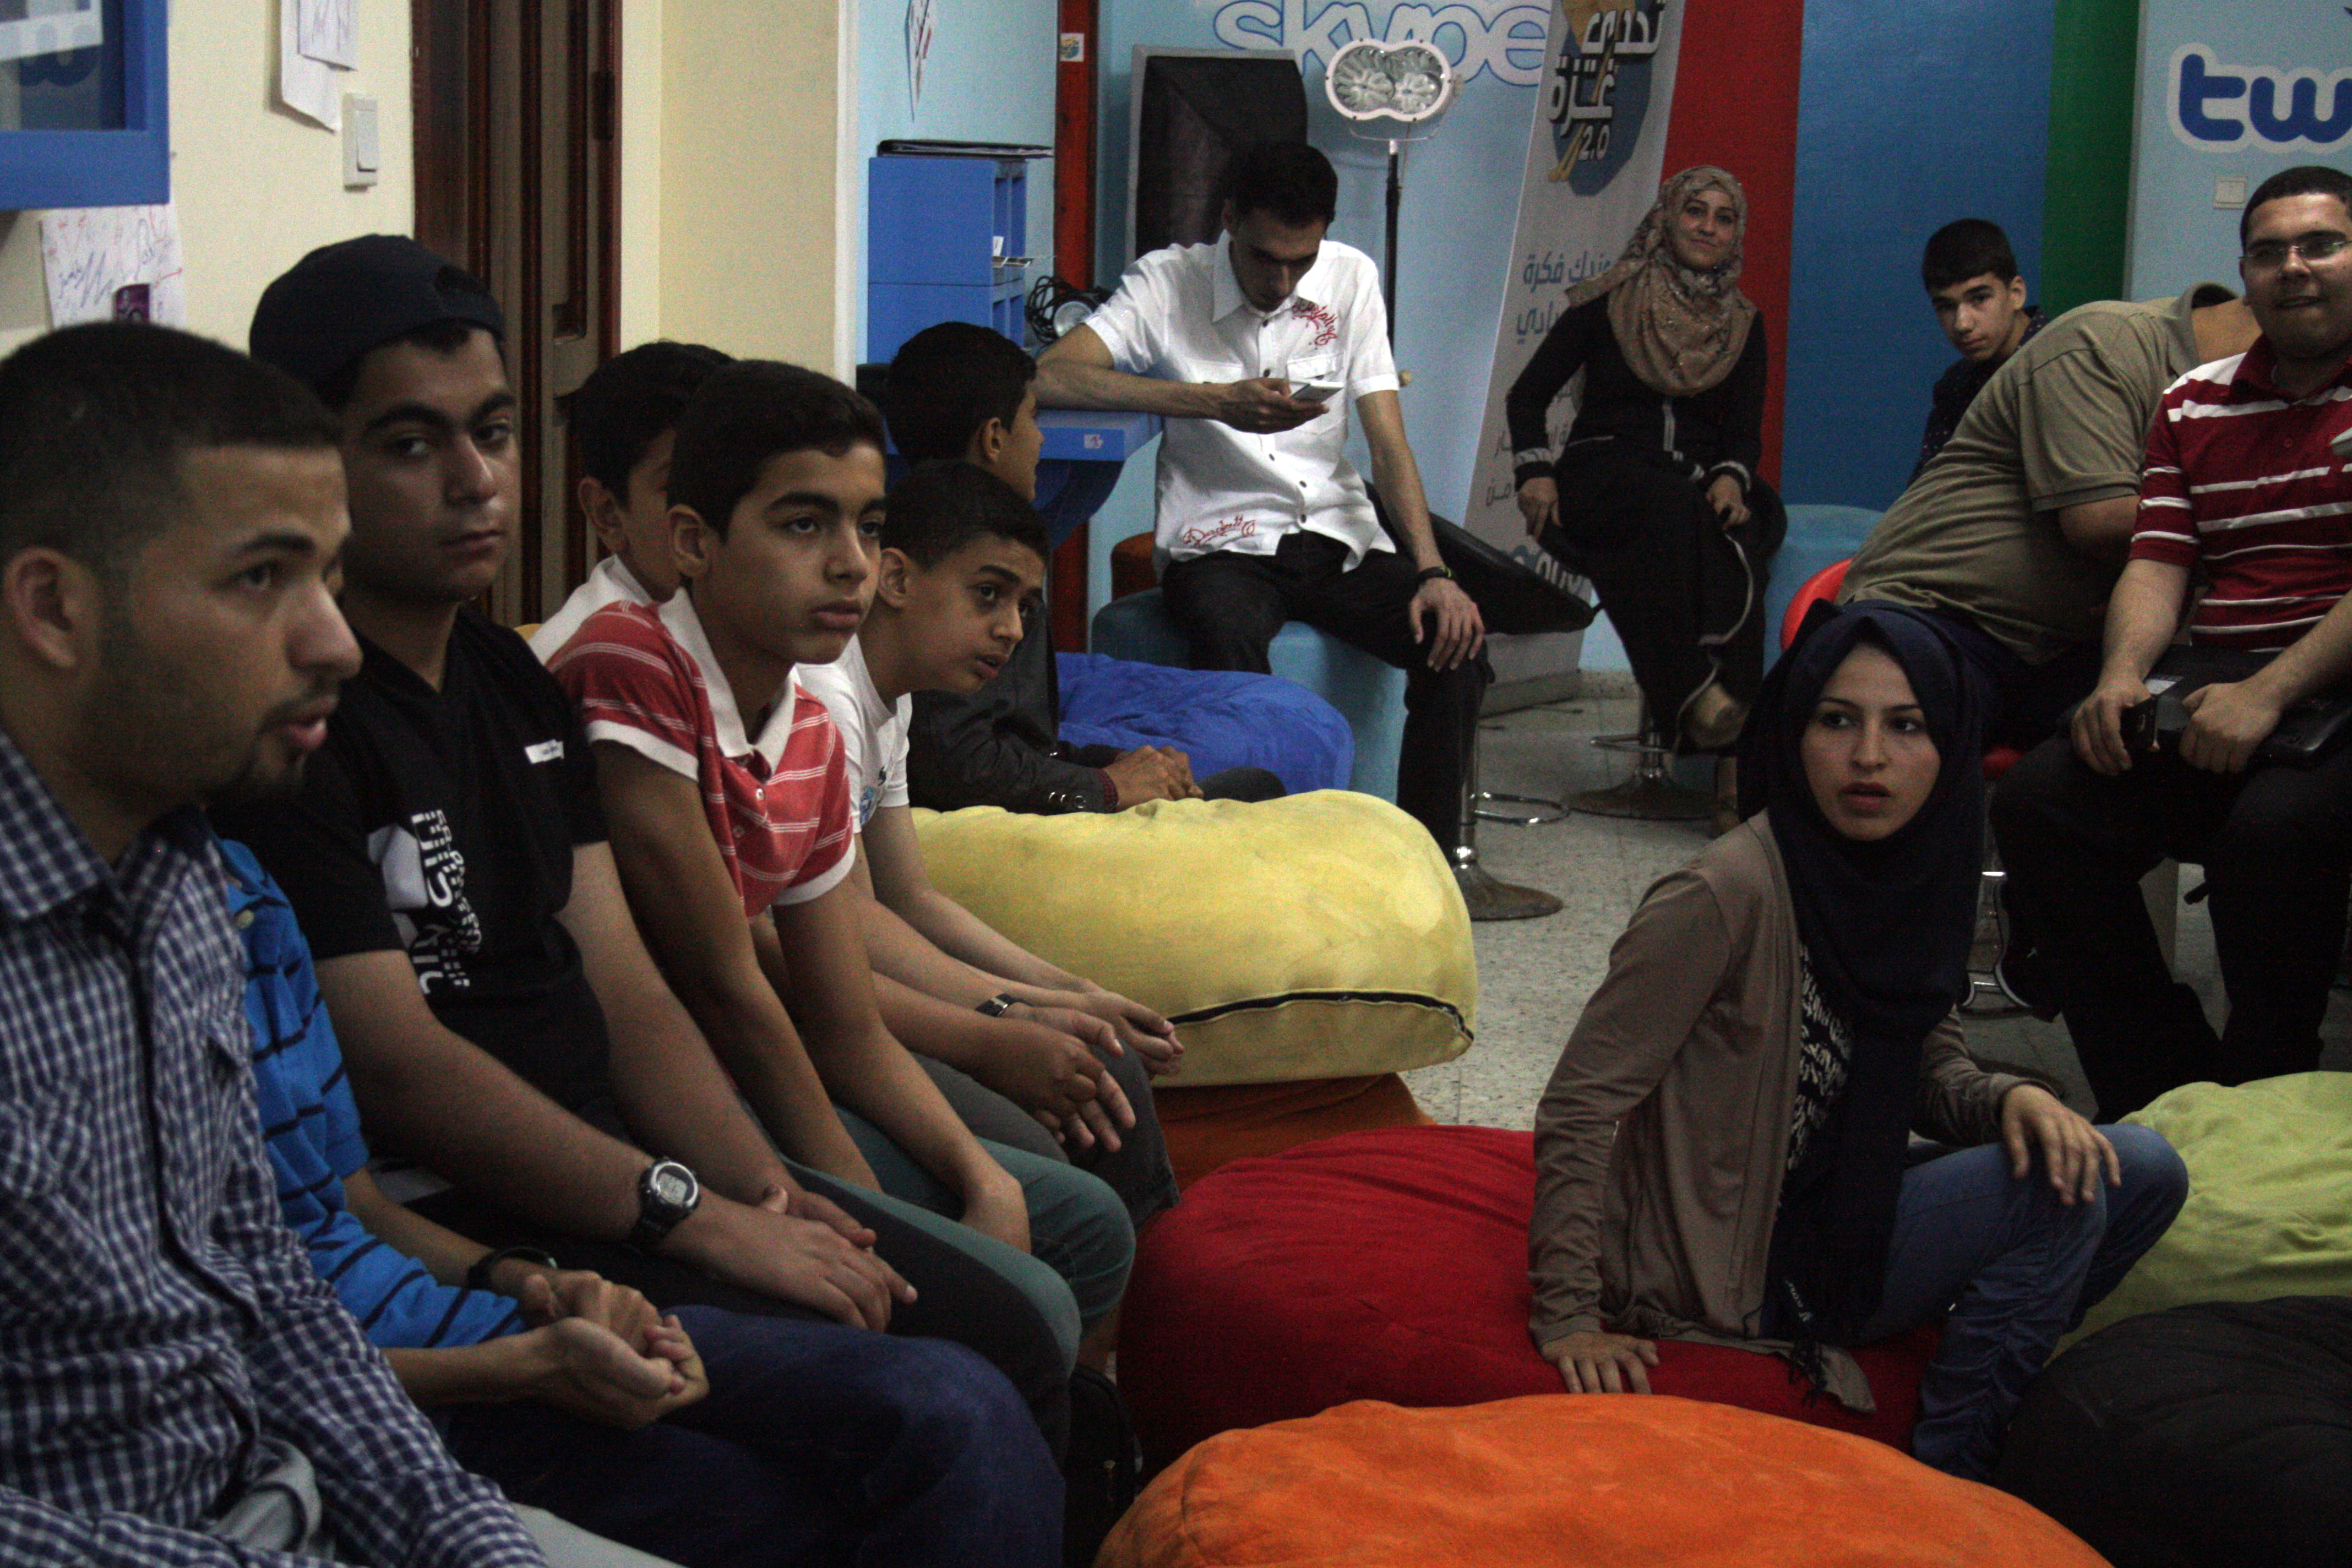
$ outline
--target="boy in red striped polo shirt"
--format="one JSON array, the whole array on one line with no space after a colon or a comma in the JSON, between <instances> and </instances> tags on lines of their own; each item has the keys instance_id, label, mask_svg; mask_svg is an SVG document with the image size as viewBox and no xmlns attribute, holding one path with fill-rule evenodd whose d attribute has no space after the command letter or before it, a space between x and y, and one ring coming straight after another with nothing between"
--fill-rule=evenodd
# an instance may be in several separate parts
<instances>
[{"instance_id":1,"label":"boy in red striped polo shirt","mask_svg":"<svg viewBox=\"0 0 2352 1568\"><path fill-rule=\"evenodd\" d=\"M2276 174L2254 193L2242 216L2242 277L2263 336L2243 354L2199 366L2168 390L2151 431L2130 558L2108 605L2100 684L2076 712L2070 735L2043 744L2009 773L1994 800L1993 821L2013 903L2042 933L2070 1031L2105 1120L2126 1113L2176 1084L2209 1077L2229 1084L2315 1068L2329 984L2343 945L2352 875L2352 748L2306 768L2261 763L2254 753L2294 702L2352 679L2352 469L2331 444L2352 432L2352 175L2313 165ZM2203 864L2230 1015L2218 1038L2193 992L2172 980L2134 882L2167 855ZM2176 634L2199 578L2207 584L2188 619L2193 643L2272 656L2254 675L2192 691L2178 757L2128 752L2121 715L2151 696L2147 675Z\"/></svg>"},{"instance_id":2,"label":"boy in red striped polo shirt","mask_svg":"<svg viewBox=\"0 0 2352 1568\"><path fill-rule=\"evenodd\" d=\"M683 584L664 605L614 604L592 615L547 666L580 707L623 885L653 954L770 1133L783 1146L824 1145L837 1110L856 1144L846 1175L940 1215L940 1236L1011 1278L1076 1352L1079 1331L1116 1305L1133 1253L1133 1230L1121 1201L1102 1181L1063 1162L972 1136L932 1076L886 1027L848 878L856 832L842 742L823 703L800 687L794 667L838 658L871 604L884 500L883 426L873 405L831 378L794 366L746 360L712 372L680 416L668 478L672 551Z\"/></svg>"}]
</instances>

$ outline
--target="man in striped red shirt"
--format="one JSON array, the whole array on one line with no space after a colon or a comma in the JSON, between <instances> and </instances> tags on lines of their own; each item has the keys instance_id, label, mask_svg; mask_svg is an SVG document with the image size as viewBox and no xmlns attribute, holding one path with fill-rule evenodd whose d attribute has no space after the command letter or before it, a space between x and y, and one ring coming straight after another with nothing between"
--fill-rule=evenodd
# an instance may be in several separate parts
<instances>
[{"instance_id":1,"label":"man in striped red shirt","mask_svg":"<svg viewBox=\"0 0 2352 1568\"><path fill-rule=\"evenodd\" d=\"M2243 354L2199 366L2168 390L2151 432L2130 558L2108 605L2102 678L2065 736L2044 744L2011 772L1994 800L1993 819L2014 906L2042 932L2072 1037L2105 1119L2122 1115L2176 1084L2205 1077L2233 1083L2315 1067L2327 991L2345 937L2347 893L2352 891L2352 750L2339 751L2312 769L2260 763L2254 753L2294 703L2352 678L2352 467L2330 444L2352 429L2352 175L2305 166L2273 175L2251 197L2242 220L2242 277L2263 336ZM2134 882L2167 855L2203 864L2231 1016L2217 1038L2194 993L2169 975ZM2178 757L2129 753L2121 715L2151 696L2146 677L2174 637L2201 580L2188 627L2196 645L2273 655L2255 675L2192 691Z\"/></svg>"}]
</instances>

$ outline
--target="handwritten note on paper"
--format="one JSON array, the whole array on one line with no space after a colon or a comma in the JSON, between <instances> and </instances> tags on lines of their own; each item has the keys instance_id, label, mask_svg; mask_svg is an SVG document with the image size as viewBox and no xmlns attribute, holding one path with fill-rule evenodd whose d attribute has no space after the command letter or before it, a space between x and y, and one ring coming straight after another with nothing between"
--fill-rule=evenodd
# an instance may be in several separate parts
<instances>
[{"instance_id":1,"label":"handwritten note on paper","mask_svg":"<svg viewBox=\"0 0 2352 1568\"><path fill-rule=\"evenodd\" d=\"M100 0L0 0L0 62L20 59L98 47L103 43L103 19Z\"/></svg>"},{"instance_id":2,"label":"handwritten note on paper","mask_svg":"<svg viewBox=\"0 0 2352 1568\"><path fill-rule=\"evenodd\" d=\"M296 0L299 52L306 58L348 70L357 68L354 0Z\"/></svg>"},{"instance_id":3,"label":"handwritten note on paper","mask_svg":"<svg viewBox=\"0 0 2352 1568\"><path fill-rule=\"evenodd\" d=\"M278 100L286 108L330 130L341 130L341 92L335 68L301 52L301 12L303 0L279 0Z\"/></svg>"},{"instance_id":4,"label":"handwritten note on paper","mask_svg":"<svg viewBox=\"0 0 2352 1568\"><path fill-rule=\"evenodd\" d=\"M175 210L168 205L50 210L41 217L41 238L52 327L117 319L138 319L183 327L186 319L184 260Z\"/></svg>"}]
</instances>

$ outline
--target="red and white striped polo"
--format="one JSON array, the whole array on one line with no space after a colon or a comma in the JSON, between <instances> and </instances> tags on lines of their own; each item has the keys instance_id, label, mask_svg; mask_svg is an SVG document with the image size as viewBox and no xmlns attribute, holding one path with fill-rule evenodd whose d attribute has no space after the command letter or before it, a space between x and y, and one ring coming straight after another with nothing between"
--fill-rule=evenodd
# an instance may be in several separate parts
<instances>
[{"instance_id":1,"label":"red and white striped polo","mask_svg":"<svg viewBox=\"0 0 2352 1568\"><path fill-rule=\"evenodd\" d=\"M816 897L841 882L852 867L854 826L843 747L824 704L790 681L758 737L751 739L686 590L661 605L614 604L594 613L549 662L549 668L579 705L588 739L624 745L662 766L698 781L710 830L749 916Z\"/></svg>"},{"instance_id":2,"label":"red and white striped polo","mask_svg":"<svg viewBox=\"0 0 2352 1568\"><path fill-rule=\"evenodd\" d=\"M2168 388L2151 429L2130 555L2202 571L2210 583L2189 624L2193 642L2262 652L2284 648L2315 625L2352 586L2352 465L2330 449L2330 439L2352 426L2352 364L2333 383L2308 396L2289 401L2273 384L2273 355L2265 338L2243 354L2198 366Z\"/></svg>"}]
</instances>

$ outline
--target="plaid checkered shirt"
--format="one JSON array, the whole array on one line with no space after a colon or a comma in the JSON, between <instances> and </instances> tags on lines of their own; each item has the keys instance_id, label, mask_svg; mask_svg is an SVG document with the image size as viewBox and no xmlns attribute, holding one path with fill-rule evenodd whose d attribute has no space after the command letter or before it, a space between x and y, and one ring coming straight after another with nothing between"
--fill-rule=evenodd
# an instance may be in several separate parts
<instances>
[{"instance_id":1,"label":"plaid checkered shirt","mask_svg":"<svg viewBox=\"0 0 2352 1568\"><path fill-rule=\"evenodd\" d=\"M347 1560L425 1568L525 1568L542 1560L495 1486L461 1470L309 1262L283 1220L256 1120L242 994L244 962L222 899L223 869L207 825L191 809L152 826L110 869L5 733L0 733L0 1561L117 1567L312 1561L236 1550L203 1531L268 1466L278 1443L299 1450L314 1465L332 1540Z\"/></svg>"}]
</instances>

